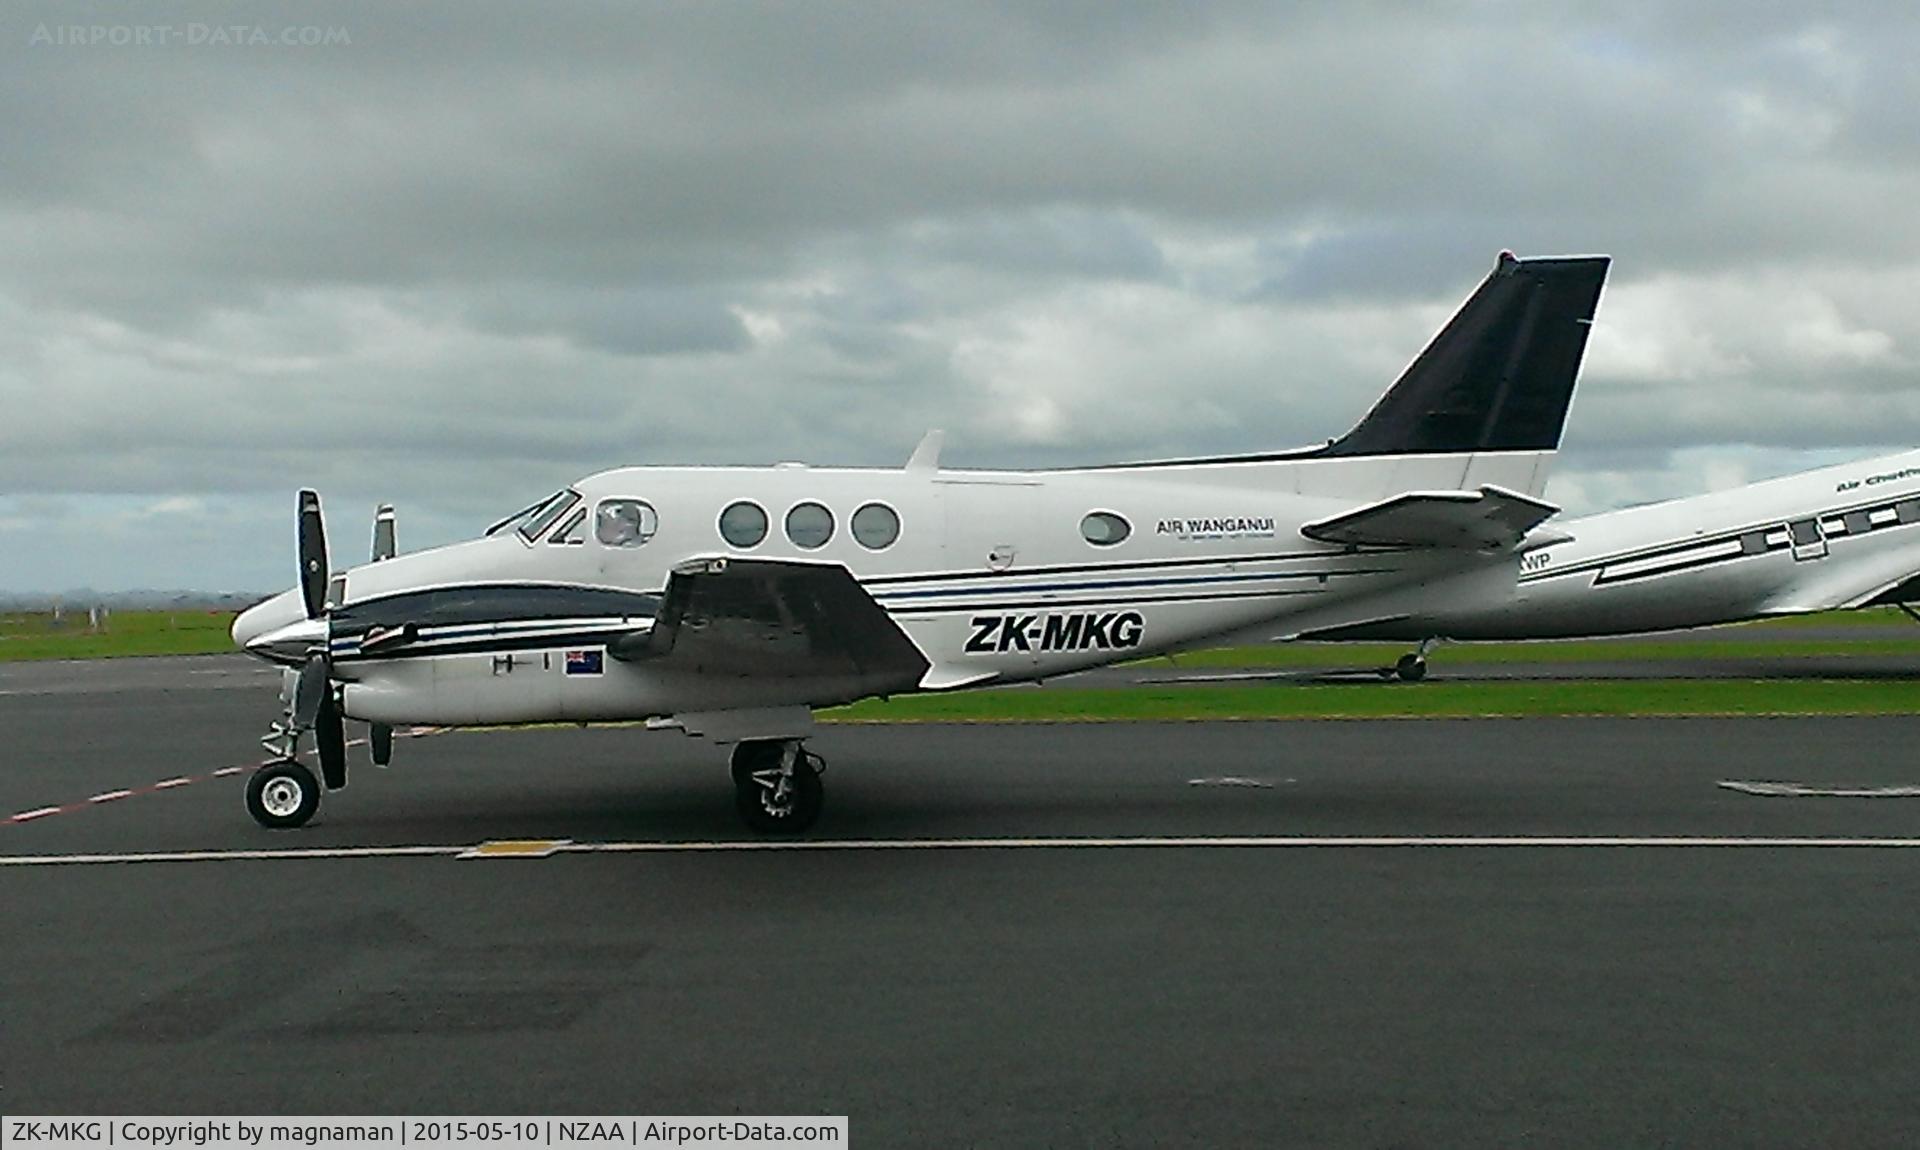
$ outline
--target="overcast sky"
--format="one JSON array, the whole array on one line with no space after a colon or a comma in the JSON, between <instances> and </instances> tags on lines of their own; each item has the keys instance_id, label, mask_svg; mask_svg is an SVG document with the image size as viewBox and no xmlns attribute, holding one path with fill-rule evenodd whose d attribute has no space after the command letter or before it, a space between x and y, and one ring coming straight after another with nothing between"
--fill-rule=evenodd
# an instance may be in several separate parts
<instances>
[{"instance_id":1,"label":"overcast sky","mask_svg":"<svg viewBox=\"0 0 1920 1150\"><path fill-rule=\"evenodd\" d=\"M946 427L950 464L1043 465L1293 446L1338 435L1362 413L1505 249L1614 255L1551 496L1578 512L1712 488L1920 443L1920 13L1914 5L1731 3L1421 5L836 3L390 4L361 5L10 4L0 26L0 589L175 587L264 590L291 584L294 490L320 487L337 547L357 557L376 501L399 504L403 547L457 539L570 479L612 465L693 462L899 464L927 427Z\"/></svg>"}]
</instances>

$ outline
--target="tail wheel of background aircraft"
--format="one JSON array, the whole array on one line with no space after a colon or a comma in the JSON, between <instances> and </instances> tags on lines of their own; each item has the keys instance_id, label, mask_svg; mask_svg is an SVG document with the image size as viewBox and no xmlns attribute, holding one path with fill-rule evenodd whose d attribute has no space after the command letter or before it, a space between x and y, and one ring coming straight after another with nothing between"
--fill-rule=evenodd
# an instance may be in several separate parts
<instances>
[{"instance_id":1,"label":"tail wheel of background aircraft","mask_svg":"<svg viewBox=\"0 0 1920 1150\"><path fill-rule=\"evenodd\" d=\"M1410 653L1400 657L1395 665L1394 672L1402 681L1415 682L1422 680L1427 672L1427 662L1419 655Z\"/></svg>"},{"instance_id":2,"label":"tail wheel of background aircraft","mask_svg":"<svg viewBox=\"0 0 1920 1150\"><path fill-rule=\"evenodd\" d=\"M317 810L321 795L320 782L310 770L297 761L284 760L263 766L250 778L246 790L247 809L257 822L270 829L287 829L305 825Z\"/></svg>"},{"instance_id":3,"label":"tail wheel of background aircraft","mask_svg":"<svg viewBox=\"0 0 1920 1150\"><path fill-rule=\"evenodd\" d=\"M757 741L739 744L732 757L732 772L736 790L736 808L749 828L760 834L798 834L809 828L818 817L823 805L824 793L819 770L820 760L795 742Z\"/></svg>"}]
</instances>

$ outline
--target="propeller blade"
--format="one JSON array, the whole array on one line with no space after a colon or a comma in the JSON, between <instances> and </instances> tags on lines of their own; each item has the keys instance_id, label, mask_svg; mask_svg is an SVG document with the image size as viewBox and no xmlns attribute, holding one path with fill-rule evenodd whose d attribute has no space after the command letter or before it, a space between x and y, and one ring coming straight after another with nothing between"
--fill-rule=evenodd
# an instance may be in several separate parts
<instances>
[{"instance_id":1,"label":"propeller blade","mask_svg":"<svg viewBox=\"0 0 1920 1150\"><path fill-rule=\"evenodd\" d=\"M341 713L328 691L323 697L323 702L318 713L314 730L323 783L328 790L336 790L346 786L345 740Z\"/></svg>"},{"instance_id":2,"label":"propeller blade","mask_svg":"<svg viewBox=\"0 0 1920 1150\"><path fill-rule=\"evenodd\" d=\"M392 558L397 554L396 520L394 507L390 504L382 504L377 509L374 523L371 553L371 561L378 562Z\"/></svg>"},{"instance_id":3,"label":"propeller blade","mask_svg":"<svg viewBox=\"0 0 1920 1150\"><path fill-rule=\"evenodd\" d=\"M326 592L330 574L325 533L318 492L304 488L299 494L298 527L298 556L300 568L300 581L307 618L319 618L325 607Z\"/></svg>"},{"instance_id":4,"label":"propeller blade","mask_svg":"<svg viewBox=\"0 0 1920 1150\"><path fill-rule=\"evenodd\" d=\"M293 715L296 728L306 729L314 726L324 705L330 702L330 670L326 656L321 652L310 656L301 667L294 688Z\"/></svg>"},{"instance_id":5,"label":"propeller blade","mask_svg":"<svg viewBox=\"0 0 1920 1150\"><path fill-rule=\"evenodd\" d=\"M384 767L390 764L393 744L393 730L390 725L382 723L373 723L370 727L370 749L372 761L375 765Z\"/></svg>"}]
</instances>

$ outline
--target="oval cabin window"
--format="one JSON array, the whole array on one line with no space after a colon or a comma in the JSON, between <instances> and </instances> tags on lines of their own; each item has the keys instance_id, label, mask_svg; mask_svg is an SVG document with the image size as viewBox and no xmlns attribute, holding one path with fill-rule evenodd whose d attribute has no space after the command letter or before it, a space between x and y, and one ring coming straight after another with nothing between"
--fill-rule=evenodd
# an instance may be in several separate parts
<instances>
[{"instance_id":1,"label":"oval cabin window","mask_svg":"<svg viewBox=\"0 0 1920 1150\"><path fill-rule=\"evenodd\" d=\"M738 501L728 506L719 517L719 530L724 540L731 545L740 548L750 548L756 546L765 539L769 525L767 514L759 505L749 501Z\"/></svg>"},{"instance_id":2,"label":"oval cabin window","mask_svg":"<svg viewBox=\"0 0 1920 1150\"><path fill-rule=\"evenodd\" d=\"M808 550L816 549L823 546L831 539L834 529L834 520L831 512L820 503L806 502L795 506L786 514L785 525L787 537L797 547Z\"/></svg>"},{"instance_id":3,"label":"oval cabin window","mask_svg":"<svg viewBox=\"0 0 1920 1150\"><path fill-rule=\"evenodd\" d=\"M869 550L882 550L892 545L898 538L900 531L900 518L892 508L880 503L869 503L858 509L851 518L851 530L856 541Z\"/></svg>"},{"instance_id":4,"label":"oval cabin window","mask_svg":"<svg viewBox=\"0 0 1920 1150\"><path fill-rule=\"evenodd\" d=\"M1122 542L1130 535L1131 527L1127 520L1117 514L1101 511L1089 513L1081 522L1082 535L1087 542L1096 546L1111 546Z\"/></svg>"}]
</instances>

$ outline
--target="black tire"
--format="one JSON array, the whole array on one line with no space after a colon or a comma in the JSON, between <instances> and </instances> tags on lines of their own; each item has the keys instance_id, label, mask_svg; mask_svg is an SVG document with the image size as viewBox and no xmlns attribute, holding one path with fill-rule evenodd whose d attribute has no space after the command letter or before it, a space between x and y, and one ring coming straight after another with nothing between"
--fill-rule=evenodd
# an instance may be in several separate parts
<instances>
[{"instance_id":1,"label":"black tire","mask_svg":"<svg viewBox=\"0 0 1920 1150\"><path fill-rule=\"evenodd\" d=\"M1414 654L1409 654L1401 657L1396 664L1395 672L1402 681L1409 682L1419 682L1427 675L1427 665L1425 660Z\"/></svg>"},{"instance_id":2,"label":"black tire","mask_svg":"<svg viewBox=\"0 0 1920 1150\"><path fill-rule=\"evenodd\" d=\"M821 813L824 799L823 785L811 758L803 753L793 772L791 790L780 803L773 800L774 790L750 771L742 775L738 769L739 755L736 751L736 809L750 829L761 835L790 835L802 833L811 827ZM777 754L757 769L762 772L778 770Z\"/></svg>"},{"instance_id":3,"label":"black tire","mask_svg":"<svg viewBox=\"0 0 1920 1150\"><path fill-rule=\"evenodd\" d=\"M249 780L246 790L247 810L259 824L270 829L292 829L306 824L318 809L321 795L320 783L311 771L298 761L283 761L262 766Z\"/></svg>"},{"instance_id":4,"label":"black tire","mask_svg":"<svg viewBox=\"0 0 1920 1150\"><path fill-rule=\"evenodd\" d=\"M751 776L753 772L777 767L782 749L782 743L774 740L757 740L738 743L732 753L730 762L732 779L737 790L752 785Z\"/></svg>"}]
</instances>

